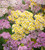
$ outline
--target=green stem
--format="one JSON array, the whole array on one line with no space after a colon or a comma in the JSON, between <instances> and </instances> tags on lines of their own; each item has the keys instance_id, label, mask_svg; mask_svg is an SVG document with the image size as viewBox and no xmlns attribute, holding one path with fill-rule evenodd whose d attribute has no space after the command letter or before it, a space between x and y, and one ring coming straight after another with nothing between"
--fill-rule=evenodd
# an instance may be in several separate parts
<instances>
[{"instance_id":1,"label":"green stem","mask_svg":"<svg viewBox=\"0 0 45 50\"><path fill-rule=\"evenodd\" d=\"M34 50L33 47L32 50Z\"/></svg>"},{"instance_id":2,"label":"green stem","mask_svg":"<svg viewBox=\"0 0 45 50\"><path fill-rule=\"evenodd\" d=\"M41 50L43 50L43 47L41 47Z\"/></svg>"}]
</instances>

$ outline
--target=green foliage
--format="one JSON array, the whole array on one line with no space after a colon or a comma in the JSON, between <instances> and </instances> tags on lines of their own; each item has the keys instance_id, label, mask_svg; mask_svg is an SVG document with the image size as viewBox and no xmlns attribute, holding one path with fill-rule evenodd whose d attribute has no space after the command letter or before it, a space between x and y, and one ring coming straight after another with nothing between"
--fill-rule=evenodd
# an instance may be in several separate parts
<instances>
[{"instance_id":1,"label":"green foliage","mask_svg":"<svg viewBox=\"0 0 45 50\"><path fill-rule=\"evenodd\" d=\"M34 50L41 50L41 48L34 48Z\"/></svg>"},{"instance_id":2,"label":"green foliage","mask_svg":"<svg viewBox=\"0 0 45 50\"><path fill-rule=\"evenodd\" d=\"M41 8L37 13L38 13L42 12Z\"/></svg>"},{"instance_id":3,"label":"green foliage","mask_svg":"<svg viewBox=\"0 0 45 50\"><path fill-rule=\"evenodd\" d=\"M26 10L30 12L33 13L31 10L30 6L29 9Z\"/></svg>"},{"instance_id":4,"label":"green foliage","mask_svg":"<svg viewBox=\"0 0 45 50\"><path fill-rule=\"evenodd\" d=\"M12 8L10 5L8 8L8 10Z\"/></svg>"},{"instance_id":5,"label":"green foliage","mask_svg":"<svg viewBox=\"0 0 45 50\"><path fill-rule=\"evenodd\" d=\"M23 0L22 1L22 2L25 6L25 1Z\"/></svg>"},{"instance_id":6,"label":"green foliage","mask_svg":"<svg viewBox=\"0 0 45 50\"><path fill-rule=\"evenodd\" d=\"M0 33L5 32L10 32L8 33L12 34L12 29L10 28L8 29L6 29L0 30Z\"/></svg>"},{"instance_id":7,"label":"green foliage","mask_svg":"<svg viewBox=\"0 0 45 50\"><path fill-rule=\"evenodd\" d=\"M6 43L4 39L1 37L0 40L0 50L3 50L3 48L2 44L5 44Z\"/></svg>"},{"instance_id":8,"label":"green foliage","mask_svg":"<svg viewBox=\"0 0 45 50\"><path fill-rule=\"evenodd\" d=\"M0 16L0 19L5 19L8 15L8 13L4 14L1 18Z\"/></svg>"},{"instance_id":9,"label":"green foliage","mask_svg":"<svg viewBox=\"0 0 45 50\"><path fill-rule=\"evenodd\" d=\"M45 32L45 27L44 30L41 31Z\"/></svg>"}]
</instances>

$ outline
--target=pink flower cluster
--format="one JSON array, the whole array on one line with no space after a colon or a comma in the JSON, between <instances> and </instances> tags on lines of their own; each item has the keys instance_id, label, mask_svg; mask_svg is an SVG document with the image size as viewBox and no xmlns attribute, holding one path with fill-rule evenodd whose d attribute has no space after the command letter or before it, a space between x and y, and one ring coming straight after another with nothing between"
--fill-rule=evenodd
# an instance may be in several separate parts
<instances>
[{"instance_id":1,"label":"pink flower cluster","mask_svg":"<svg viewBox=\"0 0 45 50\"><path fill-rule=\"evenodd\" d=\"M0 0L0 17L4 15L6 12L7 14L9 10L8 11L8 7L12 7L9 9L13 10L19 10L24 11L24 10L29 8L30 2L30 0L26 1L28 0L22 0L24 1L20 0ZM21 3L24 2L26 4ZM1 11L1 9L2 9L2 10Z\"/></svg>"},{"instance_id":2,"label":"pink flower cluster","mask_svg":"<svg viewBox=\"0 0 45 50\"><path fill-rule=\"evenodd\" d=\"M25 46L19 46L18 50L27 50L27 47Z\"/></svg>"},{"instance_id":3,"label":"pink flower cluster","mask_svg":"<svg viewBox=\"0 0 45 50\"><path fill-rule=\"evenodd\" d=\"M11 12L9 10L21 10L22 12L26 10L27 9L29 9L29 4L31 6L31 10L34 12L36 12L40 10L40 7L38 3L37 6L34 6L30 4L33 3L29 0L0 0L0 17L1 17L6 13ZM10 9L8 9L8 8L9 8Z\"/></svg>"},{"instance_id":4,"label":"pink flower cluster","mask_svg":"<svg viewBox=\"0 0 45 50\"><path fill-rule=\"evenodd\" d=\"M6 28L7 29L11 27L10 22L8 20L4 19L0 19L0 29Z\"/></svg>"},{"instance_id":5,"label":"pink flower cluster","mask_svg":"<svg viewBox=\"0 0 45 50\"><path fill-rule=\"evenodd\" d=\"M5 8L0 8L0 17L1 17L6 13L8 13L8 10Z\"/></svg>"},{"instance_id":6,"label":"pink flower cluster","mask_svg":"<svg viewBox=\"0 0 45 50\"><path fill-rule=\"evenodd\" d=\"M32 48L38 48L43 46L44 48L45 46L45 33L41 31L35 31L37 32L34 31L32 32L27 36L21 40L19 42L18 40L16 41L10 38L9 39L6 44L3 44L4 48L4 50L9 49L7 50L12 50L10 49L14 50L32 50ZM32 35L33 35L33 36L32 37ZM34 37L34 38L33 39L33 37ZM10 48L10 47L11 47L12 48Z\"/></svg>"},{"instance_id":7,"label":"pink flower cluster","mask_svg":"<svg viewBox=\"0 0 45 50\"><path fill-rule=\"evenodd\" d=\"M4 37L2 38L7 39L11 37L12 36L8 33L10 32L2 32L4 33L0 34L0 37Z\"/></svg>"},{"instance_id":8,"label":"pink flower cluster","mask_svg":"<svg viewBox=\"0 0 45 50\"><path fill-rule=\"evenodd\" d=\"M17 3L15 7L15 10L19 10L24 11L24 10L29 8L30 2L30 0L26 1L28 0L23 0L23 1L21 0L17 0ZM21 3L24 1L25 2L25 4Z\"/></svg>"},{"instance_id":9,"label":"pink flower cluster","mask_svg":"<svg viewBox=\"0 0 45 50\"><path fill-rule=\"evenodd\" d=\"M34 12L32 13L37 13L41 8L38 4L36 5L31 5L31 10ZM37 7L37 5L38 5L38 6Z\"/></svg>"},{"instance_id":10,"label":"pink flower cluster","mask_svg":"<svg viewBox=\"0 0 45 50\"><path fill-rule=\"evenodd\" d=\"M32 0L35 2L39 4L45 5L45 0Z\"/></svg>"}]
</instances>

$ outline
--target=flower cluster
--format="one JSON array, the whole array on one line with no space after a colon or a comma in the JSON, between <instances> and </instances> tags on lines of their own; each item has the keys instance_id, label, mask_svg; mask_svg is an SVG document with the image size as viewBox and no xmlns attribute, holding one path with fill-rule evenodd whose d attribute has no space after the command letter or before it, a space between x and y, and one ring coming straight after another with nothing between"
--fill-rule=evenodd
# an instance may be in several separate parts
<instances>
[{"instance_id":1,"label":"flower cluster","mask_svg":"<svg viewBox=\"0 0 45 50\"><path fill-rule=\"evenodd\" d=\"M10 32L2 32L4 33L0 34L0 37L4 37L2 38L7 39L11 37L12 36L8 33Z\"/></svg>"},{"instance_id":2,"label":"flower cluster","mask_svg":"<svg viewBox=\"0 0 45 50\"><path fill-rule=\"evenodd\" d=\"M9 16L8 17L9 20L14 21L15 24L12 25L12 32L16 33L12 35L12 38L16 40L21 39L26 36L25 35L25 34L29 34L29 31L37 30L38 29L43 30L43 27L45 27L45 22L44 18L40 15L35 15L33 18L33 14L31 12L25 11L23 13L18 10L16 11L11 11L11 15Z\"/></svg>"},{"instance_id":3,"label":"flower cluster","mask_svg":"<svg viewBox=\"0 0 45 50\"><path fill-rule=\"evenodd\" d=\"M10 49L15 50L32 50L32 48L38 48L42 46L45 47L45 33L41 31L36 32L34 31L32 32L27 36L20 41L17 41L16 39L16 41L10 38L9 39L6 44L3 44L4 48L4 50L9 49L7 50L12 50ZM33 36L31 36L32 33ZM34 36L35 38L33 38ZM35 36L36 34L36 37Z\"/></svg>"},{"instance_id":4,"label":"flower cluster","mask_svg":"<svg viewBox=\"0 0 45 50\"><path fill-rule=\"evenodd\" d=\"M40 43L44 48L45 46L45 33L43 31L42 33L38 35L37 42Z\"/></svg>"},{"instance_id":5,"label":"flower cluster","mask_svg":"<svg viewBox=\"0 0 45 50\"><path fill-rule=\"evenodd\" d=\"M31 0L39 4L45 5L45 0Z\"/></svg>"},{"instance_id":6,"label":"flower cluster","mask_svg":"<svg viewBox=\"0 0 45 50\"><path fill-rule=\"evenodd\" d=\"M32 12L35 13L33 12L37 13L41 8L41 5L38 4L32 1L31 2L31 3L29 7L31 7ZM38 6L37 7L37 5L38 5Z\"/></svg>"},{"instance_id":7,"label":"flower cluster","mask_svg":"<svg viewBox=\"0 0 45 50\"><path fill-rule=\"evenodd\" d=\"M1 17L6 13L8 13L8 10L5 8L0 8L0 17Z\"/></svg>"},{"instance_id":8,"label":"flower cluster","mask_svg":"<svg viewBox=\"0 0 45 50\"><path fill-rule=\"evenodd\" d=\"M4 50L18 50L18 45L20 45L20 41L16 41L10 38L9 39L6 44L3 44L4 48ZM7 48L7 46L8 46L8 47Z\"/></svg>"},{"instance_id":9,"label":"flower cluster","mask_svg":"<svg viewBox=\"0 0 45 50\"><path fill-rule=\"evenodd\" d=\"M24 11L24 10L29 8L29 5L30 5L30 0L27 1L27 0L9 0L7 1L7 0L0 0L0 17L3 16L5 13L11 12L9 11L11 9L11 10L21 10L21 11ZM3 9L1 10L1 9ZM4 10L2 11L2 10ZM8 11L8 12L7 11Z\"/></svg>"},{"instance_id":10,"label":"flower cluster","mask_svg":"<svg viewBox=\"0 0 45 50\"><path fill-rule=\"evenodd\" d=\"M37 13L41 9L41 5L37 4L37 3L35 3L35 1L31 1L31 0L8 0L8 1L7 0L0 0L0 12L1 14L0 14L0 17L3 16L5 13L11 12L9 10L19 10L22 11L22 12L25 11L26 9L29 9L29 6L33 12ZM3 9L1 10L1 9ZM44 1L43 2L44 2ZM3 11L2 11L3 10ZM5 12L6 11L6 12ZM7 11L8 11L8 12Z\"/></svg>"},{"instance_id":11,"label":"flower cluster","mask_svg":"<svg viewBox=\"0 0 45 50\"><path fill-rule=\"evenodd\" d=\"M0 50L34 50L32 49L36 50L34 49L38 50L38 49L42 50L43 50L44 47L44 50L45 50L45 1L43 0L0 0L0 39L1 43L0 41L1 46L0 44ZM35 48L39 48L37 49Z\"/></svg>"},{"instance_id":12,"label":"flower cluster","mask_svg":"<svg viewBox=\"0 0 45 50\"><path fill-rule=\"evenodd\" d=\"M45 14L41 13L37 13L37 15L41 15L45 20Z\"/></svg>"},{"instance_id":13,"label":"flower cluster","mask_svg":"<svg viewBox=\"0 0 45 50\"><path fill-rule=\"evenodd\" d=\"M6 28L7 29L11 27L10 22L8 20L4 19L0 19L0 29Z\"/></svg>"}]
</instances>

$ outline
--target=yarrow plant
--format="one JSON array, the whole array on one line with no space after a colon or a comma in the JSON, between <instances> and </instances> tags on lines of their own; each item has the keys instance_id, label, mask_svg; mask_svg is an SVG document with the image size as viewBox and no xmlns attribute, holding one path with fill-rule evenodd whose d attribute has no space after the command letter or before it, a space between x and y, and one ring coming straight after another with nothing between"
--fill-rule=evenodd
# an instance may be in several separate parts
<instances>
[{"instance_id":1,"label":"yarrow plant","mask_svg":"<svg viewBox=\"0 0 45 50\"><path fill-rule=\"evenodd\" d=\"M6 13L8 13L8 10L5 8L0 8L0 17L1 17Z\"/></svg>"},{"instance_id":2,"label":"yarrow plant","mask_svg":"<svg viewBox=\"0 0 45 50\"><path fill-rule=\"evenodd\" d=\"M0 0L0 17L2 17L5 13L11 12L8 10L18 10L16 9L23 11L26 9L28 9L30 4L30 0L26 1L28 0ZM1 11L1 9L2 9L2 10ZM7 11L8 11L9 12L7 12Z\"/></svg>"},{"instance_id":3,"label":"yarrow plant","mask_svg":"<svg viewBox=\"0 0 45 50\"><path fill-rule=\"evenodd\" d=\"M42 46L45 47L45 33L41 31L35 32L35 31L31 32L29 35L24 38L21 41L18 41L18 40L14 40L10 38L9 39L6 44L3 44L4 47L4 50L8 49L8 50L11 50L12 49L12 50L32 50L33 48L38 48ZM34 36L35 38L33 38ZM34 35L32 36L32 35ZM36 37L35 36L36 35ZM35 34L35 35L34 34ZM42 37L43 37L43 38ZM43 40L43 41L42 41Z\"/></svg>"},{"instance_id":4,"label":"yarrow plant","mask_svg":"<svg viewBox=\"0 0 45 50\"><path fill-rule=\"evenodd\" d=\"M45 5L45 0L31 0L38 3L39 4Z\"/></svg>"},{"instance_id":5,"label":"yarrow plant","mask_svg":"<svg viewBox=\"0 0 45 50\"><path fill-rule=\"evenodd\" d=\"M9 28L11 27L10 22L8 20L4 19L0 19L0 30L4 28L8 29Z\"/></svg>"},{"instance_id":6,"label":"yarrow plant","mask_svg":"<svg viewBox=\"0 0 45 50\"><path fill-rule=\"evenodd\" d=\"M45 0L0 0L0 50L45 50Z\"/></svg>"},{"instance_id":7,"label":"yarrow plant","mask_svg":"<svg viewBox=\"0 0 45 50\"><path fill-rule=\"evenodd\" d=\"M29 7L31 7L32 12L35 13L33 12L37 13L41 8L41 5L38 4L32 1L31 2L31 3ZM37 7L37 5L38 5L38 6Z\"/></svg>"},{"instance_id":8,"label":"yarrow plant","mask_svg":"<svg viewBox=\"0 0 45 50\"><path fill-rule=\"evenodd\" d=\"M16 11L11 11L11 15L7 17L9 18L7 19L14 21L15 24L12 25L12 32L16 33L13 35L12 34L12 38L16 40L21 39L25 37L25 34L29 34L29 31L37 30L38 29L43 30L44 28L42 27L45 27L45 19L40 15L35 15L33 18L33 14L31 12L25 11L22 13L22 12L18 10ZM14 37L13 38L13 36L14 36Z\"/></svg>"},{"instance_id":9,"label":"yarrow plant","mask_svg":"<svg viewBox=\"0 0 45 50\"><path fill-rule=\"evenodd\" d=\"M4 33L0 34L0 37L4 37L2 38L7 39L11 37L12 36L8 33L10 32L2 32Z\"/></svg>"},{"instance_id":10,"label":"yarrow plant","mask_svg":"<svg viewBox=\"0 0 45 50\"><path fill-rule=\"evenodd\" d=\"M19 10L22 11L22 12L25 11L26 9L29 9L29 6L31 8L32 12L35 12L36 13L41 9L41 5L38 4L34 2L32 0L0 0L0 17L2 17L5 13L9 13L10 12L10 10ZM3 9L1 10L1 9ZM2 11L2 10L4 10ZM37 10L35 11L35 10ZM37 5L38 5L38 6Z\"/></svg>"}]
</instances>

